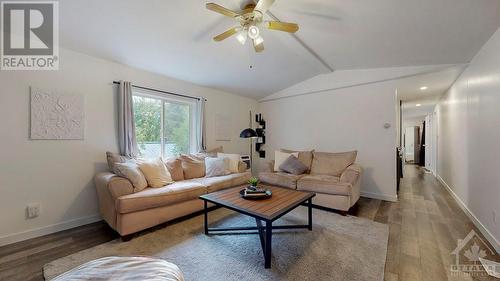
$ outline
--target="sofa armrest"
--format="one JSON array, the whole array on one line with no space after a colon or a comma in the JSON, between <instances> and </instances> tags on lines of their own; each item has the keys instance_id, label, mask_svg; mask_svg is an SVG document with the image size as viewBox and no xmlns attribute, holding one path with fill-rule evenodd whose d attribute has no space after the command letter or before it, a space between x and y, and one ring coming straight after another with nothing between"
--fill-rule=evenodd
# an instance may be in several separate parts
<instances>
[{"instance_id":1,"label":"sofa armrest","mask_svg":"<svg viewBox=\"0 0 500 281\"><path fill-rule=\"evenodd\" d=\"M121 196L133 193L133 187L130 181L126 179L109 172L100 173L95 176L95 181L99 203L100 214L111 227L116 230L116 222L117 218L116 209L116 199Z\"/></svg>"},{"instance_id":2,"label":"sofa armrest","mask_svg":"<svg viewBox=\"0 0 500 281\"><path fill-rule=\"evenodd\" d=\"M120 177L115 174L109 172L101 173L96 175L95 179L97 191L106 191L110 194L113 199L117 199L119 197L133 193L133 186L131 182L126 178Z\"/></svg>"},{"instance_id":3,"label":"sofa armrest","mask_svg":"<svg viewBox=\"0 0 500 281\"><path fill-rule=\"evenodd\" d=\"M350 183L354 186L358 180L359 180L362 173L362 169L360 165L356 164L353 164L348 167L344 171L341 175L340 180L340 182Z\"/></svg>"}]
</instances>

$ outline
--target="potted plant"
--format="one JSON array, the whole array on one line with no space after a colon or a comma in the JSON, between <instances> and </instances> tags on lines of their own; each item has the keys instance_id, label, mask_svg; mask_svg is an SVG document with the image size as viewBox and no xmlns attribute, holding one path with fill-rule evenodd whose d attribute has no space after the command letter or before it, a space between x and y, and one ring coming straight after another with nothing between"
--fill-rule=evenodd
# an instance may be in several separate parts
<instances>
[{"instance_id":1,"label":"potted plant","mask_svg":"<svg viewBox=\"0 0 500 281\"><path fill-rule=\"evenodd\" d=\"M259 179L257 177L253 177L249 179L248 182L250 185L250 187L248 188L255 190L257 189L257 186L259 182Z\"/></svg>"}]
</instances>

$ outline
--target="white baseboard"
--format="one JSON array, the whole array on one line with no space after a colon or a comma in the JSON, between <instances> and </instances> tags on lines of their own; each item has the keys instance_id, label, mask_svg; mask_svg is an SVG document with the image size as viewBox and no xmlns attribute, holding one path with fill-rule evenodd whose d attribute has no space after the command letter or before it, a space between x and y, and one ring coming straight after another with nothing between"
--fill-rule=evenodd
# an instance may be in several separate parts
<instances>
[{"instance_id":1,"label":"white baseboard","mask_svg":"<svg viewBox=\"0 0 500 281\"><path fill-rule=\"evenodd\" d=\"M377 193L367 192L365 191L361 191L360 194L363 197L387 201L396 202L398 201L398 199L397 195L395 196Z\"/></svg>"},{"instance_id":2,"label":"white baseboard","mask_svg":"<svg viewBox=\"0 0 500 281\"><path fill-rule=\"evenodd\" d=\"M490 243L494 247L497 254L500 254L500 243L496 239L490 232L481 222L468 207L445 181L440 177L442 176L438 175L436 177L440 183L444 186L461 208L483 235Z\"/></svg>"},{"instance_id":3,"label":"white baseboard","mask_svg":"<svg viewBox=\"0 0 500 281\"><path fill-rule=\"evenodd\" d=\"M65 230L83 225L88 224L102 220L101 215L94 215L89 217L79 218L75 219L50 225L16 233L5 235L0 237L0 246L2 246L26 240Z\"/></svg>"}]
</instances>

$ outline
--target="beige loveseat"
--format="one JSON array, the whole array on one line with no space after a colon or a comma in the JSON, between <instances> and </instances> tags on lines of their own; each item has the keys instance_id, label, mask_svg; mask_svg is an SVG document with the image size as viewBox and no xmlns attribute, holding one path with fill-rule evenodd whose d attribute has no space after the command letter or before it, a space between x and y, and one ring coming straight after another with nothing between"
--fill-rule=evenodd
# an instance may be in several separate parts
<instances>
[{"instance_id":1,"label":"beige loveseat","mask_svg":"<svg viewBox=\"0 0 500 281\"><path fill-rule=\"evenodd\" d=\"M157 225L204 209L203 201L198 198L200 195L240 185L245 184L252 175L246 171L246 165L240 161L239 172L224 176L195 178L177 181L164 187L156 188L149 187L135 193L132 183L127 179L110 172L99 173L95 176L95 180L99 202L100 213L106 222L126 240L125 236ZM180 171L169 171L173 175Z\"/></svg>"},{"instance_id":2,"label":"beige loveseat","mask_svg":"<svg viewBox=\"0 0 500 281\"><path fill-rule=\"evenodd\" d=\"M338 153L333 153L309 151L298 151L298 159L309 169L306 173L299 175L290 174L280 171L275 171L274 166L274 161L270 162L267 168L264 172L259 173L259 178L262 182L293 189L307 191L315 192L316 196L313 199L313 204L323 207L339 210L344 216L349 210L358 200L360 196L360 182L362 171L361 167L354 163L358 152L354 151ZM289 153L297 151L281 150Z\"/></svg>"}]
</instances>

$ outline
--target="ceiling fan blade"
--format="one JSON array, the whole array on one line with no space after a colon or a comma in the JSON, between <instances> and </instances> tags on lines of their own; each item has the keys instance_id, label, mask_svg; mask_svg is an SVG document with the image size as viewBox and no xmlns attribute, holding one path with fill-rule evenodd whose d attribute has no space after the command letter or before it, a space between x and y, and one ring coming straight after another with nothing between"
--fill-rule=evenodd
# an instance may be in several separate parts
<instances>
[{"instance_id":1,"label":"ceiling fan blade","mask_svg":"<svg viewBox=\"0 0 500 281\"><path fill-rule=\"evenodd\" d=\"M268 29L277 30L286 32L293 33L297 32L299 30L299 26L297 24L293 23L282 22L276 21L269 21L268 24Z\"/></svg>"},{"instance_id":2,"label":"ceiling fan blade","mask_svg":"<svg viewBox=\"0 0 500 281\"><path fill-rule=\"evenodd\" d=\"M231 10L217 4L213 3L207 3L206 6L207 9L221 14L233 18L238 16L241 15Z\"/></svg>"},{"instance_id":3,"label":"ceiling fan blade","mask_svg":"<svg viewBox=\"0 0 500 281\"><path fill-rule=\"evenodd\" d=\"M258 11L263 14L262 15L266 13L266 12L275 1L276 0L259 0L254 10Z\"/></svg>"},{"instance_id":4,"label":"ceiling fan blade","mask_svg":"<svg viewBox=\"0 0 500 281\"><path fill-rule=\"evenodd\" d=\"M214 37L213 39L218 42L223 40L235 34L239 31L239 29L238 27L234 27Z\"/></svg>"},{"instance_id":5,"label":"ceiling fan blade","mask_svg":"<svg viewBox=\"0 0 500 281\"><path fill-rule=\"evenodd\" d=\"M255 52L259 53L263 51L264 49L264 45L262 41L260 44L256 44L256 40L255 39L253 40L254 48Z\"/></svg>"}]
</instances>

